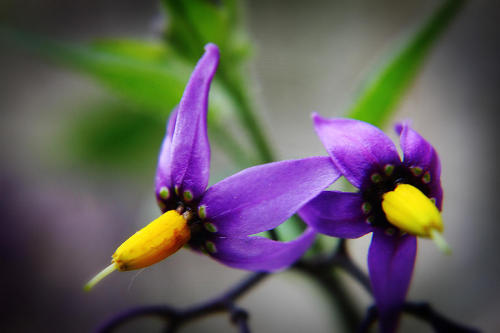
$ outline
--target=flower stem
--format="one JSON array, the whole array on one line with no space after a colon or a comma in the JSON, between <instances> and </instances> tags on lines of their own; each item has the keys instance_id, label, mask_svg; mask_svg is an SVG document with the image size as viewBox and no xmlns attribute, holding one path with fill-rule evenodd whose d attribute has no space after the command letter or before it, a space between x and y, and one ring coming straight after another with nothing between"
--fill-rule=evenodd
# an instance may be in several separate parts
<instances>
[{"instance_id":1,"label":"flower stem","mask_svg":"<svg viewBox=\"0 0 500 333\"><path fill-rule=\"evenodd\" d=\"M210 133L211 139L213 138L219 147L226 153L229 158L233 159L234 162L238 167L245 168L252 164L246 152L240 145L237 141L232 134L223 124L219 123L216 119L209 117L208 125Z\"/></svg>"},{"instance_id":2,"label":"flower stem","mask_svg":"<svg viewBox=\"0 0 500 333\"><path fill-rule=\"evenodd\" d=\"M226 67L220 67L220 75L223 83L237 106L237 114L241 123L248 132L258 153L260 162L262 163L266 163L274 161L274 156L269 143L264 133L260 122L253 110L252 104L247 93L247 88L238 74L233 71L228 70Z\"/></svg>"},{"instance_id":3,"label":"flower stem","mask_svg":"<svg viewBox=\"0 0 500 333\"><path fill-rule=\"evenodd\" d=\"M190 307L184 310L178 309L165 305L156 305L139 307L120 313L103 324L97 331L100 333L110 333L127 322L138 317L149 316L154 316L163 318L169 321L167 331L173 332L185 322L203 317L208 315L227 311L231 314L232 320L239 328L241 332L249 332L247 321L248 316L246 311L235 306L234 302L244 294L270 274L263 272L257 272L250 275L221 295L202 303Z\"/></svg>"}]
</instances>

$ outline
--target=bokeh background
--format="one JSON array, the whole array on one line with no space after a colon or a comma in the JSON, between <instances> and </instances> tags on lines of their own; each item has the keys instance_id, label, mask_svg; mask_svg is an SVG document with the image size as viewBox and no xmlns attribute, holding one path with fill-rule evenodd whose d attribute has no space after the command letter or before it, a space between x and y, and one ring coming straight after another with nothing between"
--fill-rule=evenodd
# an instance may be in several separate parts
<instances>
[{"instance_id":1,"label":"bokeh background","mask_svg":"<svg viewBox=\"0 0 500 333\"><path fill-rule=\"evenodd\" d=\"M105 265L116 246L133 232L158 215L152 191L156 156L161 141L131 141L137 155L124 157L122 164L83 163L73 152L67 135L73 123L96 106L117 101L115 96L90 78L56 65L27 50L2 41L0 56L0 176L2 227L0 234L0 258L2 266L0 281L0 332L88 332L114 313L135 305L167 303L182 306L216 295L246 274L184 250L165 261L141 272L115 273L89 293L83 293L82 284ZM442 256L430 241L421 241L409 299L430 301L442 314L492 333L500 329L500 288L499 195L497 114L500 107L500 41L498 33L500 5L497 1L478 0L468 2L431 52L419 76L397 110L393 120L412 119L415 128L439 150L443 168L445 236L453 248L452 257ZM245 23L255 47L250 71L257 84L253 92L268 134L280 159L325 154L311 127L310 112L317 111L326 116L341 116L367 73L396 43L423 20L442 2L438 1L355 1L249 1L245 5ZM4 0L0 5L1 24L61 40L81 42L100 37L127 37L157 39L164 20L158 1L27 1ZM257 332L329 332L342 329L337 312L312 282L290 271L268 278L239 303L251 313L250 327ZM184 332L235 331L223 314L186 325ZM238 170L217 148L213 148L212 183ZM357 262L364 267L370 236L348 243ZM347 277L343 277L350 293L358 299L360 312L372 302L369 296ZM161 322L146 318L128 325L125 331L162 329ZM406 314L401 324L404 332L425 332L431 329Z\"/></svg>"}]
</instances>

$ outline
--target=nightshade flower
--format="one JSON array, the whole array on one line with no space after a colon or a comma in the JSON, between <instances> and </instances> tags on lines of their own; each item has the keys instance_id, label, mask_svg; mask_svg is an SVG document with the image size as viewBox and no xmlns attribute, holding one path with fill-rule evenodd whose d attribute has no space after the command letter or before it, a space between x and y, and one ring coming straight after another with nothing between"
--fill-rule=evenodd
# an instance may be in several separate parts
<instances>
[{"instance_id":1,"label":"nightshade flower","mask_svg":"<svg viewBox=\"0 0 500 333\"><path fill-rule=\"evenodd\" d=\"M325 119L314 113L313 118L316 132L336 166L349 182L360 190L355 193L332 191L324 191L299 211L299 215L318 232L331 236L343 238L358 238L370 232L373 234L368 256L368 265L371 283L378 311L381 330L385 332L393 332L397 327L400 311L405 299L413 271L417 247L416 236L429 237L436 241L440 248L446 250L447 246L440 234L444 230L440 214L443 194L440 179L440 161L434 148L406 123L398 124L396 128L404 157L402 162L392 141L379 129L367 123L350 119Z\"/></svg>"},{"instance_id":2,"label":"nightshade flower","mask_svg":"<svg viewBox=\"0 0 500 333\"><path fill-rule=\"evenodd\" d=\"M209 89L219 61L219 52L217 46L208 44L189 81L177 109L171 114L159 157L155 186L156 198L164 214L132 236L119 247L113 255L112 263L87 284L87 290L114 270L126 271L146 267L166 258L186 244L196 251L204 252L218 261L231 267L256 271L273 271L287 267L299 258L311 244L316 234L310 227L294 241L281 242L253 235L276 227L294 214L297 210L340 177L329 157L315 157L271 163L246 169L206 189L209 178L210 150L206 123Z\"/></svg>"}]
</instances>

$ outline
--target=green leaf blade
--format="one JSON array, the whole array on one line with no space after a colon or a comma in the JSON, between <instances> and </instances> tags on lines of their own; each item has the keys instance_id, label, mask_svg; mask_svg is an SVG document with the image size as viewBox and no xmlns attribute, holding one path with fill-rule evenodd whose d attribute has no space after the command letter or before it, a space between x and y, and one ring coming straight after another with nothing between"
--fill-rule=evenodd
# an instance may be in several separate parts
<instances>
[{"instance_id":1,"label":"green leaf blade","mask_svg":"<svg viewBox=\"0 0 500 333\"><path fill-rule=\"evenodd\" d=\"M365 121L370 123L376 126L383 127L394 110L408 89L418 73L430 50L435 43L461 8L464 2L463 0L448 0L432 15L426 23L411 36L407 41L381 69L372 79L368 81L362 89L357 99L347 113L347 117Z\"/></svg>"}]
</instances>

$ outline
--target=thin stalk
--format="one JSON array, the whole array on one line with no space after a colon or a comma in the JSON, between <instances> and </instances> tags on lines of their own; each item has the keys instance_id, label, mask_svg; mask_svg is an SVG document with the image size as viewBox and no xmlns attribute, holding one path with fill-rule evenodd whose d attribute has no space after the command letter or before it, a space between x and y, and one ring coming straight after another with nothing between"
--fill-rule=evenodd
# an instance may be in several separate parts
<instances>
[{"instance_id":1,"label":"thin stalk","mask_svg":"<svg viewBox=\"0 0 500 333\"><path fill-rule=\"evenodd\" d=\"M248 155L238 142L229 130L216 120L209 117L207 124L208 124L210 136L224 152L238 167L245 168L251 165L251 161Z\"/></svg>"},{"instance_id":2,"label":"thin stalk","mask_svg":"<svg viewBox=\"0 0 500 333\"><path fill-rule=\"evenodd\" d=\"M245 311L235 306L234 303L238 298L242 296L266 277L270 274L263 272L255 272L244 279L221 295L202 303L194 305L184 310L177 309L166 305L159 305L139 307L120 313L104 323L97 331L100 333L109 333L114 331L119 327L133 319L145 316L154 316L163 318L169 321L166 332L175 332L181 325L187 321L216 313L227 311L232 315L232 320L239 328L241 332L249 332L246 320L248 316Z\"/></svg>"},{"instance_id":3,"label":"thin stalk","mask_svg":"<svg viewBox=\"0 0 500 333\"><path fill-rule=\"evenodd\" d=\"M252 104L246 88L241 79L234 75L230 75L230 71L221 66L219 71L221 80L232 97L237 107L236 109L239 120L243 127L247 130L259 156L259 162L266 163L274 161L274 156L267 138L264 133L262 126L258 118L254 112Z\"/></svg>"},{"instance_id":4,"label":"thin stalk","mask_svg":"<svg viewBox=\"0 0 500 333\"><path fill-rule=\"evenodd\" d=\"M325 290L329 300L338 310L341 314L343 321L345 331L350 332L355 332L362 318L352 299L343 285L336 275L332 267L314 264L307 264L303 262L299 262L293 267L308 275L321 287Z\"/></svg>"}]
</instances>

